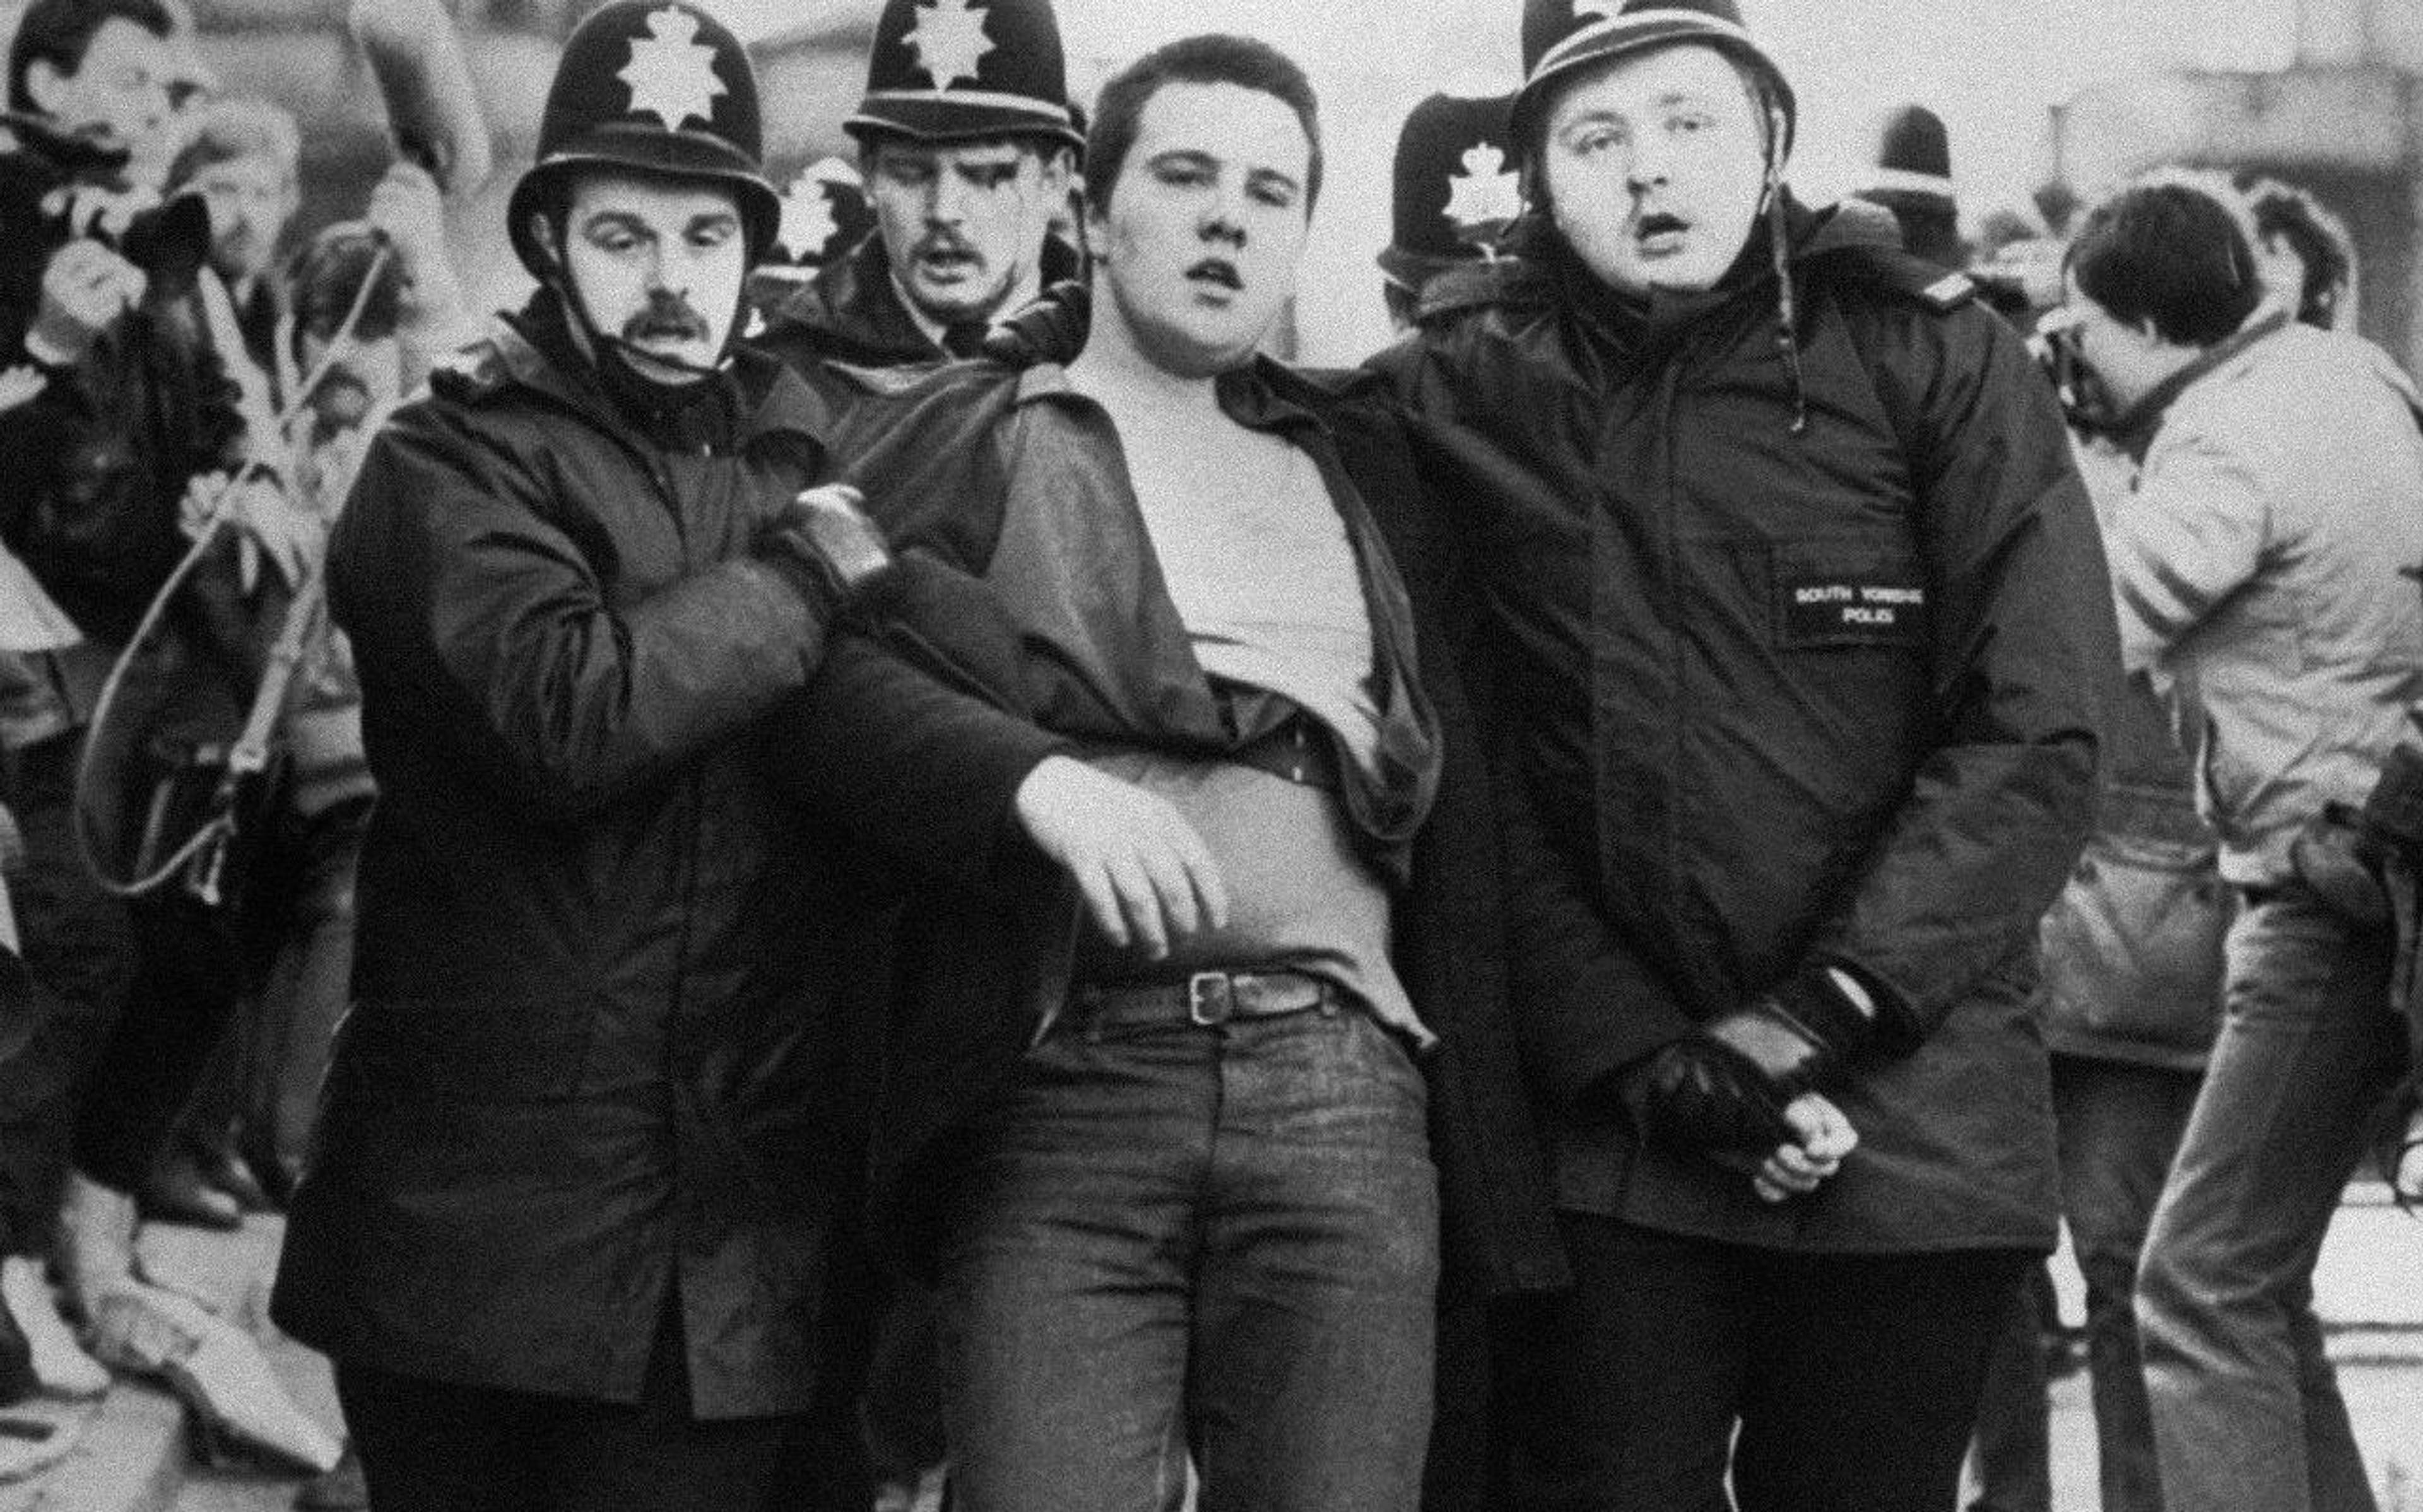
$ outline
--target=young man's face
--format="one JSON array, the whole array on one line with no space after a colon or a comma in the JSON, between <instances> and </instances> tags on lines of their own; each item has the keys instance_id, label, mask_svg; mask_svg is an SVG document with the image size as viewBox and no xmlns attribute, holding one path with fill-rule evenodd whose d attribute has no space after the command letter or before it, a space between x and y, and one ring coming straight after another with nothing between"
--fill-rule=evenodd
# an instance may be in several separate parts
<instances>
[{"instance_id":1,"label":"young man's face","mask_svg":"<svg viewBox=\"0 0 2423 1512\"><path fill-rule=\"evenodd\" d=\"M230 280L248 279L267 272L275 258L279 239L297 206L297 187L292 165L271 155L250 155L214 163L196 170L186 186L201 195L208 205L212 228L211 264Z\"/></svg>"},{"instance_id":2,"label":"young man's face","mask_svg":"<svg viewBox=\"0 0 2423 1512\"><path fill-rule=\"evenodd\" d=\"M1746 80L1725 55L1709 47L1686 43L1619 59L1566 88L1552 103L1544 127L1541 160L1558 227L1581 260L1601 281L1624 293L1713 289L1740 255L1761 210L1766 187L1766 125Z\"/></svg>"},{"instance_id":3,"label":"young man's face","mask_svg":"<svg viewBox=\"0 0 2423 1512\"><path fill-rule=\"evenodd\" d=\"M894 135L881 135L865 151L862 165L869 197L895 276L921 314L937 323L994 319L1036 273L1052 219L1067 203L1069 182L1066 155L1009 138L939 145Z\"/></svg>"},{"instance_id":4,"label":"young man's face","mask_svg":"<svg viewBox=\"0 0 2423 1512\"><path fill-rule=\"evenodd\" d=\"M2098 379L2114 405L2124 412L2137 403L2173 370L2163 355L2172 350L2149 327L2129 325L2080 289L2074 277L2065 275L2065 303L2078 355Z\"/></svg>"},{"instance_id":5,"label":"young man's face","mask_svg":"<svg viewBox=\"0 0 2423 1512\"><path fill-rule=\"evenodd\" d=\"M1311 143L1294 109L1275 95L1231 84L1176 82L1161 87L1143 106L1137 134L1105 202L1091 213L1101 281L1147 356L1166 370L1185 376L1212 375L1246 360L1292 295L1308 229Z\"/></svg>"},{"instance_id":6,"label":"young man's face","mask_svg":"<svg viewBox=\"0 0 2423 1512\"><path fill-rule=\"evenodd\" d=\"M625 354L643 375L663 382L682 382L720 361L736 317L749 258L736 195L724 188L597 172L579 176L573 183L562 254L566 272L597 329L638 349Z\"/></svg>"},{"instance_id":7,"label":"young man's face","mask_svg":"<svg viewBox=\"0 0 2423 1512\"><path fill-rule=\"evenodd\" d=\"M24 75L28 91L39 109L58 128L114 148L157 156L159 143L168 134L174 114L170 87L182 74L173 41L121 17L111 17L94 32L77 66L70 71L40 58L32 62Z\"/></svg>"}]
</instances>

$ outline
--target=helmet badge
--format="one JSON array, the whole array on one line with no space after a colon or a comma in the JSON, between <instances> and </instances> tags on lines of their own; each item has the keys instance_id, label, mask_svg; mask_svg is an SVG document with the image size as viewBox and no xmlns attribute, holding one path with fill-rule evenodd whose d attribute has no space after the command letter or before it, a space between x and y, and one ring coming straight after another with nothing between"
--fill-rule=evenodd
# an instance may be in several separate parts
<instances>
[{"instance_id":1,"label":"helmet badge","mask_svg":"<svg viewBox=\"0 0 2423 1512\"><path fill-rule=\"evenodd\" d=\"M630 60L617 75L631 90L630 114L656 114L669 131L679 131L686 120L711 121L714 100L729 91L714 69L715 49L697 43L698 17L670 5L648 15L649 37L632 39Z\"/></svg>"},{"instance_id":2,"label":"helmet badge","mask_svg":"<svg viewBox=\"0 0 2423 1512\"><path fill-rule=\"evenodd\" d=\"M1445 214L1455 223L1462 241L1494 241L1521 213L1523 207L1519 175L1505 170L1505 153L1497 145L1483 141L1465 150L1460 157L1464 171L1449 179L1449 197Z\"/></svg>"},{"instance_id":3,"label":"helmet badge","mask_svg":"<svg viewBox=\"0 0 2423 1512\"><path fill-rule=\"evenodd\" d=\"M784 196L779 244L800 257L821 255L841 229L828 189L827 184L855 187L861 182L858 173L839 158L827 157L802 170Z\"/></svg>"},{"instance_id":4,"label":"helmet badge","mask_svg":"<svg viewBox=\"0 0 2423 1512\"><path fill-rule=\"evenodd\" d=\"M920 68L930 77L936 89L947 89L958 79L980 80L980 62L995 46L986 34L988 15L982 0L926 0L919 8L915 30L911 41L917 51Z\"/></svg>"}]
</instances>

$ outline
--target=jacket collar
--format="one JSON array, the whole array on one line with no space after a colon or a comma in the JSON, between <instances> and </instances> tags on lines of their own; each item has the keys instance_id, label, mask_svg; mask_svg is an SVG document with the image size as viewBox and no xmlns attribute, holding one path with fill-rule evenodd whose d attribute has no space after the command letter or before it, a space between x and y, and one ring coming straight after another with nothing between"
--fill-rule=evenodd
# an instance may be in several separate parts
<instances>
[{"instance_id":1,"label":"jacket collar","mask_svg":"<svg viewBox=\"0 0 2423 1512\"><path fill-rule=\"evenodd\" d=\"M1424 320L1489 306L1539 312L1569 308L1593 330L1626 341L1679 329L1743 298L1772 295L1775 280L1766 217L1760 216L1736 260L1713 291L1687 292L1654 291L1644 298L1617 293L1590 271L1544 215L1528 213L1508 239L1509 255L1446 274L1426 290L1419 314ZM1784 192L1789 261L1797 268L1831 254L1896 245L1891 221L1860 214L1840 204L1812 210Z\"/></svg>"},{"instance_id":2,"label":"jacket collar","mask_svg":"<svg viewBox=\"0 0 2423 1512\"><path fill-rule=\"evenodd\" d=\"M2142 464L2159 432L2169 409L2188 388L2235 359L2257 342L2288 326L2289 312L2274 308L2211 347L2154 387L2112 423L2112 435L2134 461Z\"/></svg>"},{"instance_id":3,"label":"jacket collar","mask_svg":"<svg viewBox=\"0 0 2423 1512\"><path fill-rule=\"evenodd\" d=\"M531 321L558 318L543 290L520 312L493 319L483 339L458 354L442 370L446 386L455 396L474 402L516 387L574 412L628 446L629 440L593 372L565 370L524 333ZM821 458L832 428L831 413L814 387L781 361L744 343L734 342L729 375L740 394L738 449L744 452L764 445L804 445Z\"/></svg>"},{"instance_id":4,"label":"jacket collar","mask_svg":"<svg viewBox=\"0 0 2423 1512\"><path fill-rule=\"evenodd\" d=\"M825 265L807 284L779 306L768 319L771 325L795 324L819 333L835 344L834 357L861 365L897 365L944 360L949 354L920 325L902 302L879 232L871 232L848 254ZM1081 259L1074 249L1055 236L1047 236L1040 261L1039 287L1081 276Z\"/></svg>"}]
</instances>

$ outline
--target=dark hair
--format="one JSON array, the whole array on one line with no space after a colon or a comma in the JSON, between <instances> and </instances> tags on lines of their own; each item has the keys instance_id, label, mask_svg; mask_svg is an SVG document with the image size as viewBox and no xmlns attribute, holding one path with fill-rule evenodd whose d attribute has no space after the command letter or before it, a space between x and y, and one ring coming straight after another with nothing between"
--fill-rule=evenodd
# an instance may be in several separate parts
<instances>
[{"instance_id":1,"label":"dark hair","mask_svg":"<svg viewBox=\"0 0 2423 1512\"><path fill-rule=\"evenodd\" d=\"M23 14L11 42L8 59L8 103L11 110L27 114L40 114L27 84L32 63L44 60L65 74L78 74L93 37L111 20L125 20L162 39L169 36L175 27L169 12L158 0L33 0Z\"/></svg>"},{"instance_id":2,"label":"dark hair","mask_svg":"<svg viewBox=\"0 0 2423 1512\"><path fill-rule=\"evenodd\" d=\"M1084 180L1088 199L1097 211L1107 205L1112 189L1139 132L1145 105L1164 86L1177 83L1228 84L1276 97L1294 111L1305 132L1309 150L1305 207L1308 214L1318 200L1323 164L1316 95L1304 70L1282 53L1257 39L1212 33L1180 39L1149 52L1106 83L1097 97L1085 156Z\"/></svg>"},{"instance_id":3,"label":"dark hair","mask_svg":"<svg viewBox=\"0 0 2423 1512\"><path fill-rule=\"evenodd\" d=\"M2249 199L2258 237L2285 240L2300 258L2304 271L2297 313L2299 321L2328 328L2352 275L2352 258L2341 229L2311 196L2292 185L2266 180L2252 186Z\"/></svg>"},{"instance_id":4,"label":"dark hair","mask_svg":"<svg viewBox=\"0 0 2423 1512\"><path fill-rule=\"evenodd\" d=\"M2251 244L2238 214L2216 195L2180 182L2130 186L2091 210L2066 255L2065 267L2081 291L2118 320L2131 325L2148 322L2160 338L2178 346L2210 347L2233 335L2260 302L2264 292Z\"/></svg>"},{"instance_id":5,"label":"dark hair","mask_svg":"<svg viewBox=\"0 0 2423 1512\"><path fill-rule=\"evenodd\" d=\"M334 337L356 303L380 252L391 246L385 233L361 221L336 223L323 229L292 260L286 276L297 346L306 335L326 341ZM395 332L400 322L404 277L399 260L391 254L377 265L377 277L362 306L362 313L353 334L359 340L377 340Z\"/></svg>"}]
</instances>

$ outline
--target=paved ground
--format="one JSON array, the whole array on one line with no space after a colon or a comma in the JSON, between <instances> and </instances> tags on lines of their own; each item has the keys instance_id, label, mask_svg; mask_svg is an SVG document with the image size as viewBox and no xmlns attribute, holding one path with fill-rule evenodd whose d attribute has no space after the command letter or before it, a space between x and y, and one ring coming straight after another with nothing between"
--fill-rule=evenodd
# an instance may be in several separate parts
<instances>
[{"instance_id":1,"label":"paved ground","mask_svg":"<svg viewBox=\"0 0 2423 1512\"><path fill-rule=\"evenodd\" d=\"M2423 1512L2423 1224L2385 1205L2376 1190L2359 1188L2336 1224L2318 1276L2318 1301L2331 1331L2332 1350L2384 1512ZM61 1460L45 1475L0 1487L0 1512L285 1512L300 1479L253 1469L196 1466L179 1407L163 1393L130 1382L94 1405L38 1404L25 1410L59 1425ZM143 1244L151 1273L211 1300L222 1315L245 1320L262 1333L285 1388L312 1414L333 1426L338 1416L325 1362L270 1331L262 1309L280 1229L276 1219L261 1219L233 1237L173 1229L148 1230ZM2051 1404L2054 1512L2096 1512L2094 1432L2082 1373L2055 1383ZM2074 1270L2058 1259L2054 1275L2069 1322L2080 1316L2080 1292Z\"/></svg>"}]
</instances>

